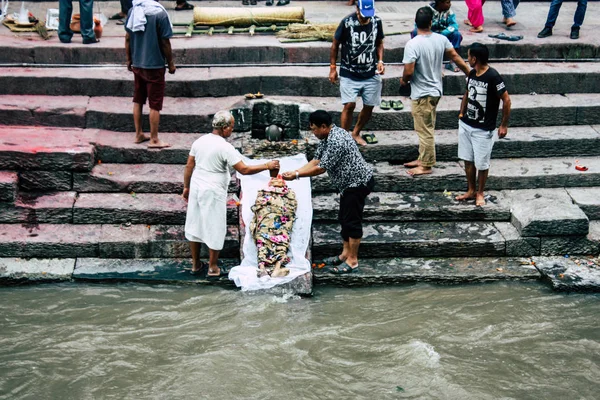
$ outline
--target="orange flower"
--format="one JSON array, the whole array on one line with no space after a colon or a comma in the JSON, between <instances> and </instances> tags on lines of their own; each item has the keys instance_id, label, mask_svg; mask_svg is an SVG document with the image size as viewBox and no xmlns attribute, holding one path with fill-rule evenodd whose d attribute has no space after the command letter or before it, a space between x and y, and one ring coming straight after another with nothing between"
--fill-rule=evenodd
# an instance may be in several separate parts
<instances>
[{"instance_id":1,"label":"orange flower","mask_svg":"<svg viewBox=\"0 0 600 400\"><path fill-rule=\"evenodd\" d=\"M295 139L290 142L294 145L297 145L298 143L299 142Z\"/></svg>"},{"instance_id":2,"label":"orange flower","mask_svg":"<svg viewBox=\"0 0 600 400\"><path fill-rule=\"evenodd\" d=\"M100 159L97 161L97 165L98 163L99 165L103 163L102 162Z\"/></svg>"},{"instance_id":3,"label":"orange flower","mask_svg":"<svg viewBox=\"0 0 600 400\"><path fill-rule=\"evenodd\" d=\"M322 263L318 265L318 268L321 269L325 267L325 265L326 264Z\"/></svg>"},{"instance_id":4,"label":"orange flower","mask_svg":"<svg viewBox=\"0 0 600 400\"><path fill-rule=\"evenodd\" d=\"M316 268L316 264L314 262L312 265L312 268Z\"/></svg>"}]
</instances>

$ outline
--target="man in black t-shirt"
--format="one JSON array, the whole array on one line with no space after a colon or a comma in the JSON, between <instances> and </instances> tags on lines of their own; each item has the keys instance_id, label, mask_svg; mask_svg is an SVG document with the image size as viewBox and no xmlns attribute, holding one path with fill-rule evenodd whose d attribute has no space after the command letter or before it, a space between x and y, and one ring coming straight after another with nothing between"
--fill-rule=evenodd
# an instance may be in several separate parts
<instances>
[{"instance_id":1,"label":"man in black t-shirt","mask_svg":"<svg viewBox=\"0 0 600 400\"><path fill-rule=\"evenodd\" d=\"M468 62L472 68L467 81L467 89L462 101L459 118L458 158L464 160L468 186L466 193L455 198L460 201L474 199L476 206L485 206L484 190L489 171L491 154L496 133L496 123L500 101L502 101L502 121L497 132L498 138L505 138L507 131L511 105L511 101L504 82L502 78L495 69L488 66L489 51L485 45L478 43L473 43L468 50Z\"/></svg>"},{"instance_id":2,"label":"man in black t-shirt","mask_svg":"<svg viewBox=\"0 0 600 400\"><path fill-rule=\"evenodd\" d=\"M341 118L341 127L347 131L352 132L353 139L360 145L366 145L365 141L360 136L360 132L369 120L372 114L373 107L381 102L382 75L385 71L383 60L383 40L384 36L381 19L375 15L374 0L358 0L356 13L349 15L341 21L335 33L330 53L330 67L329 80L333 83L337 82L338 78L336 63L338 51L341 45L340 82L340 89L343 107ZM362 97L363 106L354 129L350 130L357 97Z\"/></svg>"}]
</instances>

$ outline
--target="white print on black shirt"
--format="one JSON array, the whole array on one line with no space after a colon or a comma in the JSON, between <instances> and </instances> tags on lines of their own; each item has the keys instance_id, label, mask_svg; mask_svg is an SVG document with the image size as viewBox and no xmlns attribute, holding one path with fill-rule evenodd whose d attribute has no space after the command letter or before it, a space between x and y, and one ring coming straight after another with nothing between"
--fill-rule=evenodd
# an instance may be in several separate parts
<instances>
[{"instance_id":1,"label":"white print on black shirt","mask_svg":"<svg viewBox=\"0 0 600 400\"><path fill-rule=\"evenodd\" d=\"M375 18L371 18L370 24L371 28L371 32L369 33L365 31L355 31L355 26L360 26L360 22L358 20L349 18L346 22L346 26L350 31L350 39L351 50L347 53L350 59L346 61L350 71L357 71L364 70L364 66L368 66L373 65L374 61L375 44L378 30ZM355 64L357 68L354 68Z\"/></svg>"},{"instance_id":2,"label":"white print on black shirt","mask_svg":"<svg viewBox=\"0 0 600 400\"><path fill-rule=\"evenodd\" d=\"M488 83L474 80L469 80L468 89L468 94L467 117L469 119L481 123L485 122L486 105L488 90Z\"/></svg>"}]
</instances>

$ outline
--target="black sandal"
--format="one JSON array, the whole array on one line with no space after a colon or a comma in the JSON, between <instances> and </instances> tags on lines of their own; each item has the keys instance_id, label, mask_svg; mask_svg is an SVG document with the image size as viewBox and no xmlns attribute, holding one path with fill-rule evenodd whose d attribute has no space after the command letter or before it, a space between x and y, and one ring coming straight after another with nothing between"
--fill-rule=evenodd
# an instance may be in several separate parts
<instances>
[{"instance_id":1,"label":"black sandal","mask_svg":"<svg viewBox=\"0 0 600 400\"><path fill-rule=\"evenodd\" d=\"M204 262L201 261L200 263L201 265L200 269L196 270L197 271L191 270L190 269L190 273L195 276L197 276L201 278L205 278L207 276L208 270L208 264Z\"/></svg>"},{"instance_id":2,"label":"black sandal","mask_svg":"<svg viewBox=\"0 0 600 400\"><path fill-rule=\"evenodd\" d=\"M359 268L358 267L358 266L353 268L348 264L346 262L342 262L344 263L340 265L329 269L329 272L337 275L348 274L352 273Z\"/></svg>"},{"instance_id":3,"label":"black sandal","mask_svg":"<svg viewBox=\"0 0 600 400\"><path fill-rule=\"evenodd\" d=\"M340 265L345 262L342 260L337 256L334 256L326 258L323 261L324 264L331 266L336 266Z\"/></svg>"}]
</instances>

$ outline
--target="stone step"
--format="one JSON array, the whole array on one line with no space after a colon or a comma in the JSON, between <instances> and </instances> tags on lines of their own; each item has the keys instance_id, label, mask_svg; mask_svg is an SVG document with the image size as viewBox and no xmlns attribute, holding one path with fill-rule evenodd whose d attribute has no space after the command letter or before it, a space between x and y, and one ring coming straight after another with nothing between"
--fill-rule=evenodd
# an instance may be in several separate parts
<instances>
[{"instance_id":1,"label":"stone step","mask_svg":"<svg viewBox=\"0 0 600 400\"><path fill-rule=\"evenodd\" d=\"M0 224L0 253L4 257L43 258L70 258L89 257L112 258L186 258L191 257L188 244L184 236L183 226L161 225L150 225L70 224ZM225 258L239 258L240 252L239 231L237 226L229 226L221 256ZM209 255L206 247L202 245L202 257Z\"/></svg>"},{"instance_id":2,"label":"stone step","mask_svg":"<svg viewBox=\"0 0 600 400\"><path fill-rule=\"evenodd\" d=\"M538 255L548 256L563 255L596 255L600 250L600 221L592 221L589 225L589 234L582 236L556 236L522 237L514 226L507 222L477 222L369 222L363 224L363 236L360 246L360 258L433 257L526 257ZM342 253L342 246L338 224L317 223L313 224L313 260L319 260Z\"/></svg>"},{"instance_id":3,"label":"stone step","mask_svg":"<svg viewBox=\"0 0 600 400\"><path fill-rule=\"evenodd\" d=\"M596 187L592 187L590 188L570 188L566 189L573 201L587 216L591 220L600 220L600 188Z\"/></svg>"},{"instance_id":4,"label":"stone step","mask_svg":"<svg viewBox=\"0 0 600 400\"><path fill-rule=\"evenodd\" d=\"M15 199L17 194L18 180L18 176L15 172L7 171L0 171L0 202L13 202Z\"/></svg>"},{"instance_id":5,"label":"stone step","mask_svg":"<svg viewBox=\"0 0 600 400\"><path fill-rule=\"evenodd\" d=\"M493 160L486 185L486 190L502 190L540 188L583 187L600 186L600 157L583 157L578 159L580 164L588 166L589 170L584 172L575 169L575 159L550 157L548 158L533 158L529 159L521 158ZM406 173L406 169L401 165L394 165L384 162L374 164L375 176L375 192L427 192L462 191L466 190L466 180L462 163L456 162L442 162L438 163L432 174L413 178ZM335 191L326 174L313 178L312 185L314 192L330 192Z\"/></svg>"},{"instance_id":6,"label":"stone step","mask_svg":"<svg viewBox=\"0 0 600 400\"><path fill-rule=\"evenodd\" d=\"M80 193L73 207L73 224L117 224L121 223L144 224L158 224L181 225L185 224L187 204L182 198L180 194L137 193L133 195L125 193ZM233 196L229 194L227 205L227 223L231 225L238 225L239 219L238 206Z\"/></svg>"},{"instance_id":7,"label":"stone step","mask_svg":"<svg viewBox=\"0 0 600 400\"><path fill-rule=\"evenodd\" d=\"M505 257L429 258L393 258L364 258L359 260L359 269L351 274L339 275L329 272L327 268L317 268L313 270L315 284L322 285L334 285L350 287L424 282L451 284L478 283L511 280L524 281L537 280L541 279L541 275L532 263L530 259Z\"/></svg>"},{"instance_id":8,"label":"stone step","mask_svg":"<svg viewBox=\"0 0 600 400\"><path fill-rule=\"evenodd\" d=\"M183 176L185 165L163 164L113 164L104 163L96 165L90 173L73 173L73 190L80 192L117 192L150 193L181 193L183 189ZM239 191L239 182L233 173L228 192L235 193Z\"/></svg>"},{"instance_id":9,"label":"stone step","mask_svg":"<svg viewBox=\"0 0 600 400\"><path fill-rule=\"evenodd\" d=\"M511 205L511 221L522 236L584 236L588 234L589 226L589 219L579 206L573 204L572 198L566 190L561 188L553 189L537 189L511 190L504 192Z\"/></svg>"},{"instance_id":10,"label":"stone step","mask_svg":"<svg viewBox=\"0 0 600 400\"><path fill-rule=\"evenodd\" d=\"M477 222L371 222L363 224L363 235L360 247L360 258L426 257L494 257L539 255L540 238L521 238L515 228L508 222ZM339 232L339 224L314 223L313 228L313 259L318 260L341 253L341 238Z\"/></svg>"},{"instance_id":11,"label":"stone step","mask_svg":"<svg viewBox=\"0 0 600 400\"><path fill-rule=\"evenodd\" d=\"M30 226L34 226L40 224L68 224L73 222L73 208L77 195L75 192L58 192L49 194L31 193L21 192L18 197L14 202L0 204L0 223L22 223Z\"/></svg>"},{"instance_id":12,"label":"stone step","mask_svg":"<svg viewBox=\"0 0 600 400\"><path fill-rule=\"evenodd\" d=\"M281 124L288 132L289 137L295 137L300 129L307 129L309 113L316 109L324 109L331 112L335 123L339 118L342 109L339 97L270 96L262 100L246 101L241 96L214 98L166 98L161 115L160 132L211 132L211 118L218 110L232 109L236 118L236 130L241 131L259 130L273 123ZM108 130L130 132L134 131L131 99L124 97L1 95L0 100L0 117L5 125L38 125L64 127L99 128ZM587 125L598 123L598 113L600 109L600 94L569 94L565 95L512 95L512 108L510 122L511 127L524 127L574 125ZM413 121L410 111L411 103L405 98L405 109L401 111L375 109L373 116L365 130L413 130ZM444 96L438 105L437 129L457 129L457 111L460 106L460 98L456 96ZM359 100L357 111L361 108ZM144 117L144 124L149 123Z\"/></svg>"},{"instance_id":13,"label":"stone step","mask_svg":"<svg viewBox=\"0 0 600 400\"><path fill-rule=\"evenodd\" d=\"M90 171L94 164L94 147L90 144L87 136L80 129L62 128L59 134L56 129L42 127L0 126L0 169L17 170L39 170L56 171L61 170Z\"/></svg>"},{"instance_id":14,"label":"stone step","mask_svg":"<svg viewBox=\"0 0 600 400\"><path fill-rule=\"evenodd\" d=\"M522 127L510 128L508 136L494 144L492 158L526 158L549 157L570 157L575 154L579 156L600 156L600 126L578 125L574 126ZM415 160L418 156L418 137L415 131L376 131L378 143L360 147L360 151L368 162L388 161L399 163ZM250 138L246 135L242 142L242 153L250 157L261 158L269 158L286 155L292 152L305 152L310 160L313 156L319 141L309 132L302 132L308 141L298 140L296 145L291 142L270 142L265 140ZM436 130L436 156L438 161L458 161L458 143L457 130Z\"/></svg>"},{"instance_id":15,"label":"stone step","mask_svg":"<svg viewBox=\"0 0 600 400\"><path fill-rule=\"evenodd\" d=\"M328 79L329 66L263 66L258 67L218 68L182 68L174 75L168 75L165 95L169 97L211 97L238 96L259 91L268 95L288 96L339 97L339 85L331 84ZM14 67L4 68L0 81L0 95L43 95L48 94L70 96L133 96L133 74L120 66L107 67L72 68L34 68ZM533 91L540 94L585 93L600 93L600 63L532 63L512 62L493 64L494 68L502 75L511 94L529 94ZM399 82L403 69L401 65L388 65L383 80L382 95L387 96L408 95L409 89L400 88ZM444 70L444 95L462 95L465 91L465 78L462 72L456 73Z\"/></svg>"},{"instance_id":16,"label":"stone step","mask_svg":"<svg viewBox=\"0 0 600 400\"><path fill-rule=\"evenodd\" d=\"M406 193L374 192L367 197L364 212L364 221L400 221L404 222L419 221L510 221L511 216L510 205L505 199L503 193L492 191L487 194L489 196L486 207L474 207L474 201L464 202L459 202L453 199L458 193L440 192ZM334 222L338 220L339 194L315 194L312 199L313 209L313 222Z\"/></svg>"}]
</instances>

